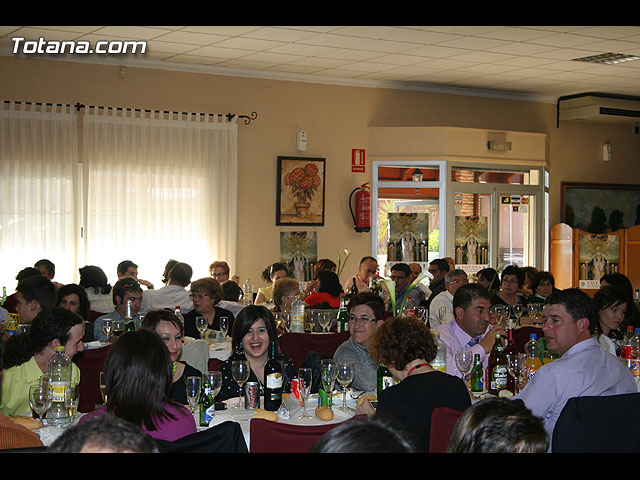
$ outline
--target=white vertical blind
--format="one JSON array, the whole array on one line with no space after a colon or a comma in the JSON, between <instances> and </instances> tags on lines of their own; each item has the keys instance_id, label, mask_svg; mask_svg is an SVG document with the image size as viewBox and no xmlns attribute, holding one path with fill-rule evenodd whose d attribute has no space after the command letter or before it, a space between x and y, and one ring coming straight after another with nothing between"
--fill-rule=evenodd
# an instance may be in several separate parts
<instances>
[{"instance_id":1,"label":"white vertical blind","mask_svg":"<svg viewBox=\"0 0 640 480\"><path fill-rule=\"evenodd\" d=\"M16 284L15 275L23 268L33 266L35 262L43 258L48 258L56 264L56 278L72 278L77 269L75 254L77 238L76 203L74 192L77 159L77 117L71 105L60 106L7 102L0 109L0 265L0 286L6 286L9 293L13 292Z\"/></svg>"},{"instance_id":2,"label":"white vertical blind","mask_svg":"<svg viewBox=\"0 0 640 480\"><path fill-rule=\"evenodd\" d=\"M208 275L207 267L213 260L221 259L235 265L236 246L237 126L236 122L226 122L223 116L189 114L169 115L157 112L142 112L125 109L119 110L88 107L85 112L83 133L83 168L86 186L86 220L85 264L101 265L110 279L115 279L116 265L127 258L138 264L139 277L159 284L165 263L171 258L189 263L194 268L194 278Z\"/></svg>"}]
</instances>

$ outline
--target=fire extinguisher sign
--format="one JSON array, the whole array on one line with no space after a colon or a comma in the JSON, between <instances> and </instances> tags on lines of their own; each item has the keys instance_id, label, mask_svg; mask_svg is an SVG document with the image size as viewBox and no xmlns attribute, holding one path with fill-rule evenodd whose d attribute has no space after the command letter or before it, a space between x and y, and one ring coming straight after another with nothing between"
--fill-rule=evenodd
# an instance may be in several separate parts
<instances>
[{"instance_id":1,"label":"fire extinguisher sign","mask_svg":"<svg viewBox=\"0 0 640 480\"><path fill-rule=\"evenodd\" d=\"M357 173L365 173L365 149L352 149L352 172Z\"/></svg>"}]
</instances>

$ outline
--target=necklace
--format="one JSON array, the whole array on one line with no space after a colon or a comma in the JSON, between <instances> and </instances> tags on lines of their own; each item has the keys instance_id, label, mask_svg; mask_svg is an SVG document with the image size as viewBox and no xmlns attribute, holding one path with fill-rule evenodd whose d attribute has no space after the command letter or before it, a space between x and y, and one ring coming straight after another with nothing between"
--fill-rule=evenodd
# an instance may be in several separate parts
<instances>
[{"instance_id":1,"label":"necklace","mask_svg":"<svg viewBox=\"0 0 640 480\"><path fill-rule=\"evenodd\" d=\"M432 366L428 363L421 363L414 366L408 371L407 376L410 376L414 370L418 369L419 368L427 366L431 367Z\"/></svg>"}]
</instances>

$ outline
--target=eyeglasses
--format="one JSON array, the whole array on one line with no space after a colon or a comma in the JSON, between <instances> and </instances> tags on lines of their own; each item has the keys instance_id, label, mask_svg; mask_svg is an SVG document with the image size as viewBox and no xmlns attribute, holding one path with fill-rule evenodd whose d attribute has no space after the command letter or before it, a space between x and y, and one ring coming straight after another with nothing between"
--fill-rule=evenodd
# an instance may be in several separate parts
<instances>
[{"instance_id":1,"label":"eyeglasses","mask_svg":"<svg viewBox=\"0 0 640 480\"><path fill-rule=\"evenodd\" d=\"M504 279L503 278L502 283L510 283L517 284L519 283L518 279Z\"/></svg>"},{"instance_id":2,"label":"eyeglasses","mask_svg":"<svg viewBox=\"0 0 640 480\"><path fill-rule=\"evenodd\" d=\"M220 272L218 273L214 273L213 272L212 277L216 277L227 276L228 274L224 272Z\"/></svg>"},{"instance_id":3,"label":"eyeglasses","mask_svg":"<svg viewBox=\"0 0 640 480\"><path fill-rule=\"evenodd\" d=\"M391 275L390 278L391 279L395 281L397 279L403 279L408 278L405 276L395 275Z\"/></svg>"},{"instance_id":4,"label":"eyeglasses","mask_svg":"<svg viewBox=\"0 0 640 480\"><path fill-rule=\"evenodd\" d=\"M455 284L466 284L468 283L468 279L461 280L457 279L453 280L450 280L450 281L446 283Z\"/></svg>"},{"instance_id":5,"label":"eyeglasses","mask_svg":"<svg viewBox=\"0 0 640 480\"><path fill-rule=\"evenodd\" d=\"M349 316L349 321L355 323L360 323L364 324L368 323L372 323L377 321L377 319L368 317L369 316L365 316L357 317L353 315Z\"/></svg>"},{"instance_id":6,"label":"eyeglasses","mask_svg":"<svg viewBox=\"0 0 640 480\"><path fill-rule=\"evenodd\" d=\"M198 293L196 294L191 294L188 296L192 299L201 300L211 295L203 293Z\"/></svg>"}]
</instances>

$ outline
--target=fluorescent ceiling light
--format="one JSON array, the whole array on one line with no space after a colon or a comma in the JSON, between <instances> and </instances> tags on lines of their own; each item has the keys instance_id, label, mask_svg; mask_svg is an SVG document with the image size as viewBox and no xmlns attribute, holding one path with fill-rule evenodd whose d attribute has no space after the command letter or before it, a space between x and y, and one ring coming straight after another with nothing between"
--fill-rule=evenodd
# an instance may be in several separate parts
<instances>
[{"instance_id":1,"label":"fluorescent ceiling light","mask_svg":"<svg viewBox=\"0 0 640 480\"><path fill-rule=\"evenodd\" d=\"M574 59L576 61L580 61L592 63L609 64L615 64L639 59L639 56L622 54L618 53L606 53L602 54L578 58Z\"/></svg>"}]
</instances>

